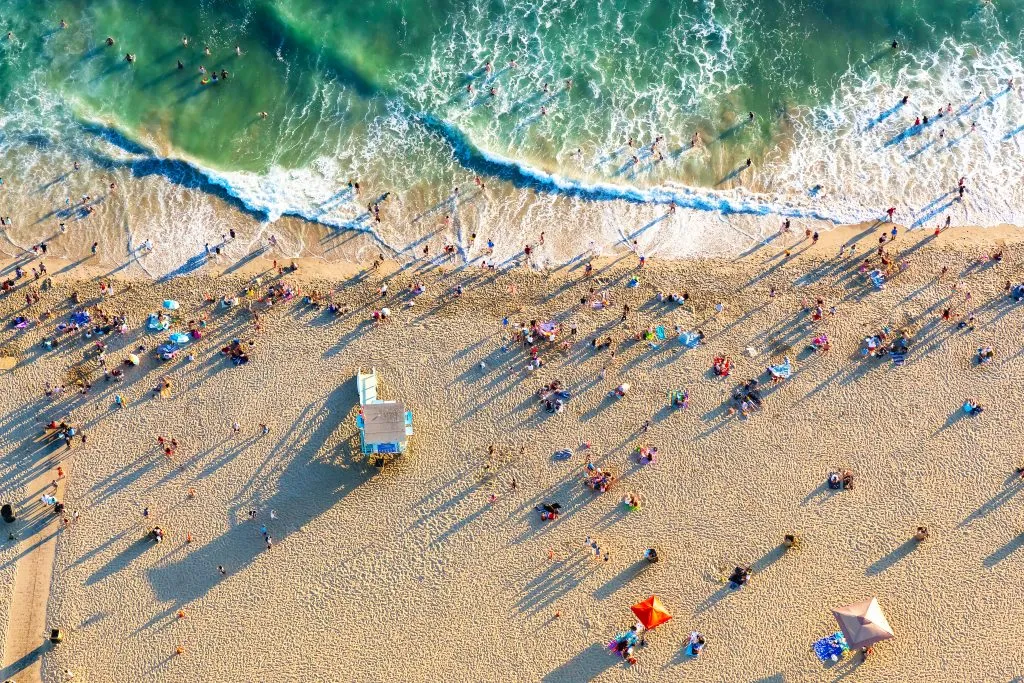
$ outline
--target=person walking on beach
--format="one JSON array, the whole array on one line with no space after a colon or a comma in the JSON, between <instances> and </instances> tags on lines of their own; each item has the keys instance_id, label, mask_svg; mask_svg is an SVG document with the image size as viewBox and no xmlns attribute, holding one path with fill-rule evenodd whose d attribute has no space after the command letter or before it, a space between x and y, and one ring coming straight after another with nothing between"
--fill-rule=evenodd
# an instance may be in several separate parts
<instances>
[{"instance_id":1,"label":"person walking on beach","mask_svg":"<svg viewBox=\"0 0 1024 683\"><path fill-rule=\"evenodd\" d=\"M886 211L888 222L893 222L894 216L896 209L895 207L889 207Z\"/></svg>"}]
</instances>

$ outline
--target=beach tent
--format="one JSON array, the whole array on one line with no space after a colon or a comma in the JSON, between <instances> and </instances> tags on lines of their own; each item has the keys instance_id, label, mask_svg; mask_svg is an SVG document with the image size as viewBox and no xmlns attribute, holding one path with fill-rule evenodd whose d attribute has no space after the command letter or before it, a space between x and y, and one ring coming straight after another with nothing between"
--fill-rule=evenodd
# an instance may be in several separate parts
<instances>
[{"instance_id":1,"label":"beach tent","mask_svg":"<svg viewBox=\"0 0 1024 683\"><path fill-rule=\"evenodd\" d=\"M893 638L894 634L876 598L868 599L833 610L833 614L850 648L854 649L866 647L883 640Z\"/></svg>"},{"instance_id":2,"label":"beach tent","mask_svg":"<svg viewBox=\"0 0 1024 683\"><path fill-rule=\"evenodd\" d=\"M652 629L670 620L672 616L667 610L661 601L657 596L653 595L647 599L632 606L631 610L646 629Z\"/></svg>"}]
</instances>

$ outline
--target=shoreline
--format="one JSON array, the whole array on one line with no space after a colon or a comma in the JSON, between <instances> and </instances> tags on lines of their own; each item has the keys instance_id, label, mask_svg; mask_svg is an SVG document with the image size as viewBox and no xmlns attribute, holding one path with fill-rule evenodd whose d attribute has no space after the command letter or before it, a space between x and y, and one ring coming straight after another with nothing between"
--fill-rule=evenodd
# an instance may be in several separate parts
<instances>
[{"instance_id":1,"label":"shoreline","mask_svg":"<svg viewBox=\"0 0 1024 683\"><path fill-rule=\"evenodd\" d=\"M856 245L858 254L872 254L877 246L877 236L894 226L898 229L901 243L907 239L929 243L933 237L933 229L908 229L899 223L875 222L844 225L820 232L820 240L813 244L795 229L789 235L777 234L764 241L753 241L738 254L730 256L717 255L668 258L649 257L645 267L648 271L675 267L692 262L752 263L781 259L787 262L836 256L841 246ZM346 280L369 272L378 257L363 261L329 260L322 256L275 257L268 244L230 262L224 257L206 260L201 266L181 275L171 275L169 279L186 279L192 277L219 278L231 275L238 277L266 274L275 259L279 266L294 263L300 267L298 273L289 273L289 277L303 279ZM7 259L0 259L0 270L13 271L13 265L45 262L50 275L57 272L76 278L149 281L154 282L166 281L167 277L152 277L132 258L119 264L105 263L99 266L97 258L86 255L78 259L34 257L31 250L24 250L20 257L8 255ZM1010 225L986 227L956 225L943 229L935 246L945 249L982 250L1016 245L1024 241L1024 229ZM575 268L590 260L598 268L630 256L635 261L632 250L620 244L614 254L593 256L586 250L568 261L552 265L527 258L521 253L497 266L498 272L507 273L510 269L531 271L544 276ZM404 261L387 258L380 264L380 273L386 275L413 267L433 266L449 272L480 270L481 255L468 262L435 255L428 259L421 258L414 252L412 257ZM784 256L787 244L792 255Z\"/></svg>"}]
</instances>

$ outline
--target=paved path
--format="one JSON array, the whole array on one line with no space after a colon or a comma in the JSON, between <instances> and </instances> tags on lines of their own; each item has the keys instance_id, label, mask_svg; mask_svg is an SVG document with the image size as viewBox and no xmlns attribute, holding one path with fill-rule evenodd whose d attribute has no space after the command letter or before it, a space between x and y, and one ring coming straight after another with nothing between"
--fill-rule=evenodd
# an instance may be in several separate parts
<instances>
[{"instance_id":1,"label":"paved path","mask_svg":"<svg viewBox=\"0 0 1024 683\"><path fill-rule=\"evenodd\" d=\"M40 468L40 474L26 486L26 496L19 508L19 518L15 524L20 538L13 596L0 681L14 680L18 683L41 683L41 656L52 647L48 640L46 617L57 540L62 519L40 501L41 494L52 491L51 481L56 477L56 466L67 453L67 449L61 448L50 456L51 467ZM63 500L67 478L58 482L57 499ZM68 473L65 460L65 478Z\"/></svg>"}]
</instances>

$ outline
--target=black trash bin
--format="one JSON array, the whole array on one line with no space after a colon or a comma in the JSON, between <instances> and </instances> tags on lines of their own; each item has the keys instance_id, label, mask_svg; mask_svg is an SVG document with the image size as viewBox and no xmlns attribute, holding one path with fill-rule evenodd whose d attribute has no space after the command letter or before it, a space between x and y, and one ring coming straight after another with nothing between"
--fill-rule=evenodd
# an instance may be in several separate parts
<instances>
[{"instance_id":1,"label":"black trash bin","mask_svg":"<svg viewBox=\"0 0 1024 683\"><path fill-rule=\"evenodd\" d=\"M11 503L5 503L0 509L0 515L6 523L13 523L16 519L16 513L14 508Z\"/></svg>"}]
</instances>

